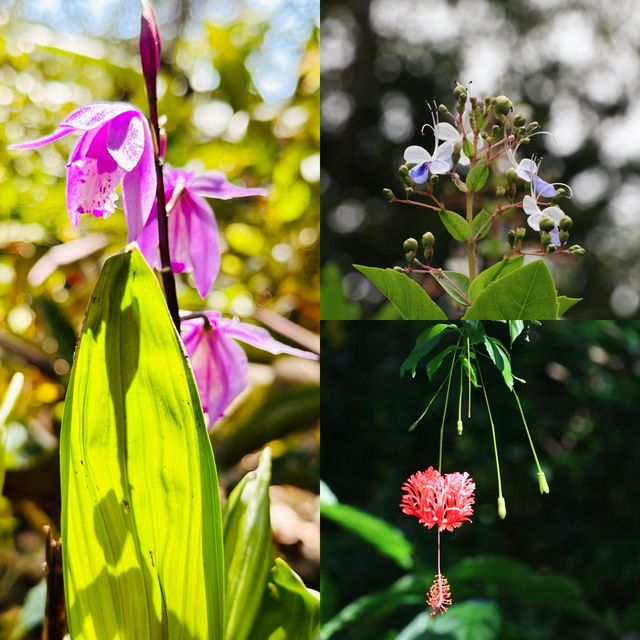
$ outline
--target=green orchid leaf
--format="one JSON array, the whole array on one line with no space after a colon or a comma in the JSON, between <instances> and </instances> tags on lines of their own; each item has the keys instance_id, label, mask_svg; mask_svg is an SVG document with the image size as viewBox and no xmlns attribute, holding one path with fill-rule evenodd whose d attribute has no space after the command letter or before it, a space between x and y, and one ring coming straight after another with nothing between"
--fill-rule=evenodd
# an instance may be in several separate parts
<instances>
[{"instance_id":1,"label":"green orchid leaf","mask_svg":"<svg viewBox=\"0 0 640 640\"><path fill-rule=\"evenodd\" d=\"M559 317L563 315L572 307L576 304L582 300L582 298L573 298L565 296L558 296L557 300L559 309L558 314Z\"/></svg>"},{"instance_id":2,"label":"green orchid leaf","mask_svg":"<svg viewBox=\"0 0 640 640\"><path fill-rule=\"evenodd\" d=\"M459 214L452 211L443 210L437 212L442 222L446 229L453 238L461 242L465 242L470 239L472 233L471 228L465 219Z\"/></svg>"},{"instance_id":3,"label":"green orchid leaf","mask_svg":"<svg viewBox=\"0 0 640 640\"><path fill-rule=\"evenodd\" d=\"M551 275L543 260L537 260L489 284L477 297L465 314L464 319L500 320L512 320L516 319L531 320L558 319L558 306L556 289Z\"/></svg>"},{"instance_id":4,"label":"green orchid leaf","mask_svg":"<svg viewBox=\"0 0 640 640\"><path fill-rule=\"evenodd\" d=\"M480 240L487 236L491 229L491 225L487 223L491 220L491 215L483 208L473 219L471 226L473 236L474 235L479 234L475 240Z\"/></svg>"},{"instance_id":5,"label":"green orchid leaf","mask_svg":"<svg viewBox=\"0 0 640 640\"><path fill-rule=\"evenodd\" d=\"M484 342L485 348L490 358L502 375L506 384L510 391L513 390L513 382L514 378L511 369L511 359L509 353L499 340L488 336L485 336Z\"/></svg>"},{"instance_id":6,"label":"green orchid leaf","mask_svg":"<svg viewBox=\"0 0 640 640\"><path fill-rule=\"evenodd\" d=\"M382 555L391 559L403 569L410 569L413 565L413 548L402 532L385 521L356 508L345 504L321 501L321 515L346 528L374 547Z\"/></svg>"},{"instance_id":7,"label":"green orchid leaf","mask_svg":"<svg viewBox=\"0 0 640 640\"><path fill-rule=\"evenodd\" d=\"M222 640L224 625L224 559L221 515L216 467L193 375L179 337L173 326L157 279L135 245L130 246L105 262L88 308L75 358L65 404L60 443L62 505L63 569L70 632L74 640L113 640L117 638L151 638L159 640L204 638Z\"/></svg>"},{"instance_id":8,"label":"green orchid leaf","mask_svg":"<svg viewBox=\"0 0 640 640\"><path fill-rule=\"evenodd\" d=\"M265 596L262 601L255 625L250 635L251 640L313 640L318 636L320 617L320 603L318 594L306 588L299 576L280 558L276 558Z\"/></svg>"},{"instance_id":9,"label":"green orchid leaf","mask_svg":"<svg viewBox=\"0 0 640 640\"><path fill-rule=\"evenodd\" d=\"M487 181L489 177L489 168L484 164L480 163L471 168L467 176L466 183L468 190L472 192L476 192L480 191Z\"/></svg>"},{"instance_id":10,"label":"green orchid leaf","mask_svg":"<svg viewBox=\"0 0 640 640\"><path fill-rule=\"evenodd\" d=\"M372 282L392 303L396 307L403 319L410 320L447 320L447 316L427 294L420 285L404 274L391 269L383 269L358 265L353 266Z\"/></svg>"},{"instance_id":11,"label":"green orchid leaf","mask_svg":"<svg viewBox=\"0 0 640 640\"><path fill-rule=\"evenodd\" d=\"M271 478L271 461L270 448L263 451L261 460L257 469L245 475L231 493L224 511L223 529L224 535L225 566L227 574L226 589L227 613L226 640L247 640L252 630L260 604L260 598L256 598L256 591L266 586L272 558L272 537L270 519L269 487Z\"/></svg>"},{"instance_id":12,"label":"green orchid leaf","mask_svg":"<svg viewBox=\"0 0 640 640\"><path fill-rule=\"evenodd\" d=\"M515 258L506 258L483 271L474 278L470 284L469 289L469 294L472 300L475 300L478 296L488 285L506 275L522 267L524 260L524 256L519 256Z\"/></svg>"},{"instance_id":13,"label":"green orchid leaf","mask_svg":"<svg viewBox=\"0 0 640 640\"><path fill-rule=\"evenodd\" d=\"M407 371L411 371L412 377L415 377L418 365L422 359L429 355L439 343L444 333L458 330L458 326L454 324L436 324L423 332L416 340L416 344L400 368L400 376L404 375Z\"/></svg>"},{"instance_id":14,"label":"green orchid leaf","mask_svg":"<svg viewBox=\"0 0 640 640\"><path fill-rule=\"evenodd\" d=\"M470 303L468 291L470 281L467 275L458 272L450 271L435 271L430 274L439 282L442 287L457 303L466 308Z\"/></svg>"}]
</instances>

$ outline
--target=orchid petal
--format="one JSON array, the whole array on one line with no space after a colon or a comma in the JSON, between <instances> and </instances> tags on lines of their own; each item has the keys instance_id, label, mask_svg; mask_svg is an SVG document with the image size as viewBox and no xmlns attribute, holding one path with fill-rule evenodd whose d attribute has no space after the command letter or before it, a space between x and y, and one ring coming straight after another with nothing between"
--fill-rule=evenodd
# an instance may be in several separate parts
<instances>
[{"instance_id":1,"label":"orchid petal","mask_svg":"<svg viewBox=\"0 0 640 640\"><path fill-rule=\"evenodd\" d=\"M41 147L64 137L75 132L74 128L63 126L58 126L52 133L40 138L27 142L10 145L6 149L13 150L29 150Z\"/></svg>"},{"instance_id":2,"label":"orchid petal","mask_svg":"<svg viewBox=\"0 0 640 640\"><path fill-rule=\"evenodd\" d=\"M194 177L189 183L190 190L199 195L205 197L226 200L240 197L267 196L267 190L260 188L247 188L239 187L227 181L225 174L221 172L209 172L200 176Z\"/></svg>"},{"instance_id":3,"label":"orchid petal","mask_svg":"<svg viewBox=\"0 0 640 640\"><path fill-rule=\"evenodd\" d=\"M129 112L120 115L110 121L107 126L108 130L107 137L107 149L119 166L126 171L130 171L138 164L144 150L145 137L143 120L134 112Z\"/></svg>"},{"instance_id":4,"label":"orchid petal","mask_svg":"<svg viewBox=\"0 0 640 640\"><path fill-rule=\"evenodd\" d=\"M413 167L409 172L409 174L413 181L418 184L424 184L428 179L430 162L424 162Z\"/></svg>"},{"instance_id":5,"label":"orchid petal","mask_svg":"<svg viewBox=\"0 0 640 640\"><path fill-rule=\"evenodd\" d=\"M159 244L157 213L156 203L154 203L151 213L142 231L136 240L140 250L145 258L148 264L158 269L161 267L158 242Z\"/></svg>"},{"instance_id":6,"label":"orchid petal","mask_svg":"<svg viewBox=\"0 0 640 640\"><path fill-rule=\"evenodd\" d=\"M60 124L61 127L69 127L78 130L88 131L96 128L104 124L110 120L126 112L131 112L140 114L141 112L130 104L119 102L101 102L81 106L66 117Z\"/></svg>"},{"instance_id":7,"label":"orchid petal","mask_svg":"<svg viewBox=\"0 0 640 640\"><path fill-rule=\"evenodd\" d=\"M540 213L539 209L535 200L530 196L528 195L523 198L523 208L526 214L530 216L536 214Z\"/></svg>"},{"instance_id":8,"label":"orchid petal","mask_svg":"<svg viewBox=\"0 0 640 640\"><path fill-rule=\"evenodd\" d=\"M406 148L404 153L404 157L405 161L411 163L420 164L431 160L431 154L427 150L420 146L416 145L413 145Z\"/></svg>"},{"instance_id":9,"label":"orchid petal","mask_svg":"<svg viewBox=\"0 0 640 640\"><path fill-rule=\"evenodd\" d=\"M155 199L157 182L151 135L146 121L142 121L143 125L144 142L142 155L138 163L131 171L126 173L123 179L123 187L122 192L125 216L127 221L129 241L135 240L140 234L150 214Z\"/></svg>"},{"instance_id":10,"label":"orchid petal","mask_svg":"<svg viewBox=\"0 0 640 640\"><path fill-rule=\"evenodd\" d=\"M448 141L455 143L462 141L462 137L458 130L449 123L440 123L436 126L435 131L436 135L439 140Z\"/></svg>"},{"instance_id":11,"label":"orchid petal","mask_svg":"<svg viewBox=\"0 0 640 640\"><path fill-rule=\"evenodd\" d=\"M316 354L286 345L272 338L268 331L260 327L253 325L241 322L236 318L221 318L219 322L220 329L227 335L236 339L273 354L287 354L308 359L319 359Z\"/></svg>"}]
</instances>

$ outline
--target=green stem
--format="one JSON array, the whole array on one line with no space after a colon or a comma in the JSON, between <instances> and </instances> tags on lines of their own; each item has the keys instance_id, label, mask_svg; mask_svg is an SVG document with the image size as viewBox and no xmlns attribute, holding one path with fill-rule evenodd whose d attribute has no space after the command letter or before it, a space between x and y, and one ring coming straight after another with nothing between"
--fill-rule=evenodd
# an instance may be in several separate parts
<instances>
[{"instance_id":1,"label":"green stem","mask_svg":"<svg viewBox=\"0 0 640 640\"><path fill-rule=\"evenodd\" d=\"M500 469L497 444L495 429L495 426L493 420L488 397L483 379L479 361L478 359L477 365L480 381L483 391L491 427L494 451L496 464L498 488L498 496L499 500L503 498L502 490Z\"/></svg>"},{"instance_id":2,"label":"green stem","mask_svg":"<svg viewBox=\"0 0 640 640\"><path fill-rule=\"evenodd\" d=\"M476 274L476 247L475 240L472 238L465 244L468 256L469 273L469 277L472 281ZM466 218L467 222L471 227L473 220L473 210L474 192L467 191L466 196Z\"/></svg>"},{"instance_id":3,"label":"green stem","mask_svg":"<svg viewBox=\"0 0 640 640\"><path fill-rule=\"evenodd\" d=\"M519 410L525 429L530 445L537 469L538 473L542 473L542 471L535 449L533 441L531 437L521 404L518 396L514 387L513 393L517 403Z\"/></svg>"},{"instance_id":4,"label":"green stem","mask_svg":"<svg viewBox=\"0 0 640 640\"><path fill-rule=\"evenodd\" d=\"M439 449L439 456L438 471L441 472L442 470L442 461L443 439L444 426L445 422L446 414L448 406L449 395L453 371L454 366L456 359L457 348L453 353L452 361L450 369L448 376L448 380L446 394L445 403L442 418L440 430ZM460 340L458 340L457 347L459 344Z\"/></svg>"},{"instance_id":5,"label":"green stem","mask_svg":"<svg viewBox=\"0 0 640 640\"><path fill-rule=\"evenodd\" d=\"M470 420L471 414L471 378L472 377L468 376L468 417ZM470 352L470 342L468 336L466 340L467 344L467 359L471 365Z\"/></svg>"}]
</instances>

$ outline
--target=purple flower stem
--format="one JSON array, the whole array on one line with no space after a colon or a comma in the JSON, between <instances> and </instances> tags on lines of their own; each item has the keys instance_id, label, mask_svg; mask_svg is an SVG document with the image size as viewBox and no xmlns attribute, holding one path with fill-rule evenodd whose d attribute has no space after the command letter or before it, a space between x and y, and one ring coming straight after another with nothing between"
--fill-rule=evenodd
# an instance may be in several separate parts
<instances>
[{"instance_id":1,"label":"purple flower stem","mask_svg":"<svg viewBox=\"0 0 640 640\"><path fill-rule=\"evenodd\" d=\"M157 106L157 95L148 94L151 127L154 137L154 153L157 181L157 189L156 193L159 245L159 249L161 264L161 274L166 301L174 324L180 334L180 320L174 273L171 268L171 263L168 230L168 222L163 175L163 161L160 157L160 131Z\"/></svg>"}]
</instances>

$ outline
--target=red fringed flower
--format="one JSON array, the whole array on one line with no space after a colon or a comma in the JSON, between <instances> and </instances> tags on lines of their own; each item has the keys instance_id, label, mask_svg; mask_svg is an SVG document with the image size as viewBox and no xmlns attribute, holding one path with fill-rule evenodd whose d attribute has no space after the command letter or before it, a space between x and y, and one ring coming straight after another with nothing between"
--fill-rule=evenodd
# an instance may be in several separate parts
<instances>
[{"instance_id":1,"label":"red fringed flower","mask_svg":"<svg viewBox=\"0 0 640 640\"><path fill-rule=\"evenodd\" d=\"M428 593L426 602L432 607L431 615L434 616L447 611L447 607L451 605L452 603L450 587L446 578L440 574L436 574L434 581Z\"/></svg>"},{"instance_id":2,"label":"red fringed flower","mask_svg":"<svg viewBox=\"0 0 640 640\"><path fill-rule=\"evenodd\" d=\"M420 471L411 476L404 484L402 488L404 492L400 506L405 514L417 517L420 523L429 528L438 525L438 531L452 531L466 521L471 521L469 516L473 515L473 511L475 484L467 472L446 474L442 475L431 466L424 471Z\"/></svg>"}]
</instances>

